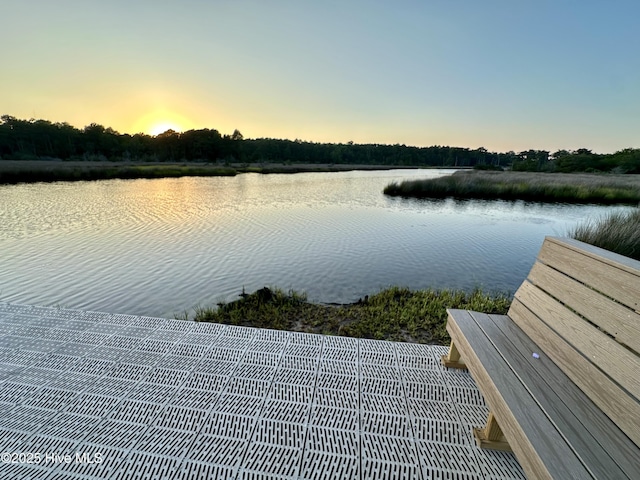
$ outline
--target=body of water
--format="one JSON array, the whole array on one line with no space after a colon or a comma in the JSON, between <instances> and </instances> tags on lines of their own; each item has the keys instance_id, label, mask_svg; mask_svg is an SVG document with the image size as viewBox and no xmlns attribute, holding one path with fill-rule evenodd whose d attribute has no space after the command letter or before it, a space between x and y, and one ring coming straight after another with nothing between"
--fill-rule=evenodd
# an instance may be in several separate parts
<instances>
[{"instance_id":1,"label":"body of water","mask_svg":"<svg viewBox=\"0 0 640 480\"><path fill-rule=\"evenodd\" d=\"M452 170L393 170L275 175L244 174L232 177L125 180L0 186L0 301L155 316L171 317L198 305L205 306L236 299L244 287L248 293L266 285L306 291L311 301L345 304L389 286L471 288L476 286L513 293L529 270L546 235L563 235L576 223L611 210L629 208L494 201L428 201L384 197L382 190L389 182L451 174Z\"/></svg>"}]
</instances>

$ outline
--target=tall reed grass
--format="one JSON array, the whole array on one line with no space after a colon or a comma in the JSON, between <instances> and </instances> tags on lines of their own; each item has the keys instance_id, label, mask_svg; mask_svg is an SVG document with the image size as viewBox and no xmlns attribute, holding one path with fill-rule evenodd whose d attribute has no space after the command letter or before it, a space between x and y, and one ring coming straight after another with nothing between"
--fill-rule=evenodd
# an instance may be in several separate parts
<instances>
[{"instance_id":1,"label":"tall reed grass","mask_svg":"<svg viewBox=\"0 0 640 480\"><path fill-rule=\"evenodd\" d=\"M599 218L593 219L577 226L568 232L568 236L580 241L594 245L634 259L640 260L640 207L630 212L614 212Z\"/></svg>"},{"instance_id":2,"label":"tall reed grass","mask_svg":"<svg viewBox=\"0 0 640 480\"><path fill-rule=\"evenodd\" d=\"M634 175L559 174L528 172L457 171L453 175L430 179L404 181L400 183L391 183L383 190L386 195L422 198L444 198L451 197L458 198L522 200L545 202L592 203L611 204L617 203L634 204L640 201L640 176Z\"/></svg>"}]
</instances>

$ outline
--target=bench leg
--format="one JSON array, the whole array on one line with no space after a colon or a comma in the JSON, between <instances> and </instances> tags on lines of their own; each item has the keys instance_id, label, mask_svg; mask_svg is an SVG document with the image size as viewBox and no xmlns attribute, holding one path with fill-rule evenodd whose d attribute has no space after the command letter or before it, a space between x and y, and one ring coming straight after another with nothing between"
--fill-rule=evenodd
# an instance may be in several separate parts
<instances>
[{"instance_id":1,"label":"bench leg","mask_svg":"<svg viewBox=\"0 0 640 480\"><path fill-rule=\"evenodd\" d=\"M485 428L473 428L473 433L479 448L506 451L512 451L500 427L492 412L490 411Z\"/></svg>"},{"instance_id":2,"label":"bench leg","mask_svg":"<svg viewBox=\"0 0 640 480\"><path fill-rule=\"evenodd\" d=\"M459 352L453 341L451 342L448 354L441 357L441 361L444 366L448 368L467 369L467 368L463 360L462 360Z\"/></svg>"}]
</instances>

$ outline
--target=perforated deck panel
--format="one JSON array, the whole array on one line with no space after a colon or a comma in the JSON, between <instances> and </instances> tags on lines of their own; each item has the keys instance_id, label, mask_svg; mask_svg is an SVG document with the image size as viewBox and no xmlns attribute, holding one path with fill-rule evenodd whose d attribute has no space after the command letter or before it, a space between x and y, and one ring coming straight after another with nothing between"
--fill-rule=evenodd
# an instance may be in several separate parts
<instances>
[{"instance_id":1,"label":"perforated deck panel","mask_svg":"<svg viewBox=\"0 0 640 480\"><path fill-rule=\"evenodd\" d=\"M0 307L0 479L90 480L95 479L133 480L172 479L402 479L525 479L513 454L478 450L472 441L471 426L483 425L488 411L469 373L445 370L439 363L444 347L334 337L173 320L5 304Z\"/></svg>"}]
</instances>

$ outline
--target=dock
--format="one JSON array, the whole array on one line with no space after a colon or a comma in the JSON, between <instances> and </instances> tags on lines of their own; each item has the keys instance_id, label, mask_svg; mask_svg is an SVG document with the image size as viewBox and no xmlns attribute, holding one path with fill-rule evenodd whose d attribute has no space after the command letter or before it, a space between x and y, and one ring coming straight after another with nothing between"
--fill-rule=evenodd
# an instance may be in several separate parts
<instances>
[{"instance_id":1,"label":"dock","mask_svg":"<svg viewBox=\"0 0 640 480\"><path fill-rule=\"evenodd\" d=\"M391 479L520 480L526 477L512 453L476 449L471 427L485 424L488 410L469 372L444 368L439 362L448 347L310 334L188 321L0 303L0 479L77 480L207 479L297 480L306 479Z\"/></svg>"}]
</instances>

